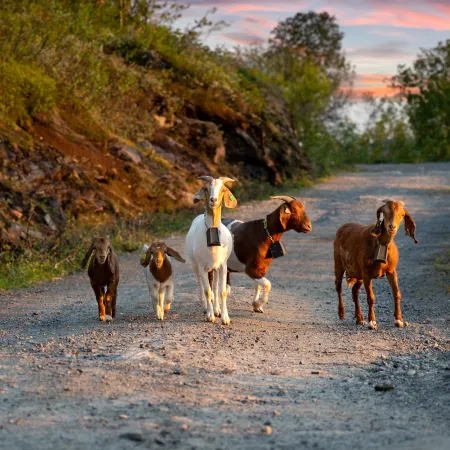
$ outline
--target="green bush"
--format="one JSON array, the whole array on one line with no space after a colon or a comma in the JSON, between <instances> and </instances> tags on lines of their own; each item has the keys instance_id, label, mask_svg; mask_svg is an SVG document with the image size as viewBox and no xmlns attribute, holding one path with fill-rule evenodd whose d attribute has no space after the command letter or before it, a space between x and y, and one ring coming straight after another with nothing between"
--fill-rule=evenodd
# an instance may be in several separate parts
<instances>
[{"instance_id":1,"label":"green bush","mask_svg":"<svg viewBox=\"0 0 450 450\"><path fill-rule=\"evenodd\" d=\"M44 74L42 70L28 65L21 64L13 60L0 62L0 116L14 122L20 122L24 120L28 117L35 117L37 113L47 112L55 106L57 93L55 80Z\"/></svg>"}]
</instances>

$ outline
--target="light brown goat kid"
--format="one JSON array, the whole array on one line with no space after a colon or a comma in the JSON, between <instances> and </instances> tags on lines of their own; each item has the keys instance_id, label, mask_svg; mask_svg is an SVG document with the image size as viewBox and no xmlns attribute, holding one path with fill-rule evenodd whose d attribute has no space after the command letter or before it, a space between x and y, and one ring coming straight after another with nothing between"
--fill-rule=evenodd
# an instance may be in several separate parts
<instances>
[{"instance_id":1,"label":"light brown goat kid","mask_svg":"<svg viewBox=\"0 0 450 450\"><path fill-rule=\"evenodd\" d=\"M358 295L363 282L367 295L368 311L368 323L370 329L376 329L377 325L374 310L375 297L372 288L372 279L377 279L386 275L393 293L395 308L394 315L395 319L394 323L396 327L403 327L403 322L400 305L401 293L399 288L396 269L399 257L398 249L393 239L399 228L401 222L404 218L405 234L411 236L415 243L419 243L415 237L416 224L404 206L403 202L388 200L382 200L385 204L377 209L377 223L367 226L357 223L347 223L338 229L334 243L335 283L339 301L338 313L340 318L344 318L344 304L342 296L342 279L345 272L347 281L349 287L353 285L352 296L355 307L356 324L365 324L360 306ZM387 250L386 262L376 256L377 248Z\"/></svg>"}]
</instances>

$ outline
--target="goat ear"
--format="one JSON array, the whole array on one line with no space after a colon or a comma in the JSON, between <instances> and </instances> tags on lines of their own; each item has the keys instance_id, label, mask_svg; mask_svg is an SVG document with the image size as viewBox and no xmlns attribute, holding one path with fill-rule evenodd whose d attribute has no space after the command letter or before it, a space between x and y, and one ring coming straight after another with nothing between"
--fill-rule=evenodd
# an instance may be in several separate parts
<instances>
[{"instance_id":1,"label":"goat ear","mask_svg":"<svg viewBox=\"0 0 450 450\"><path fill-rule=\"evenodd\" d=\"M186 262L181 256L178 252L173 249L169 247L167 247L167 252L166 250L167 255L171 256L172 257L178 261L182 263L184 263Z\"/></svg>"},{"instance_id":2,"label":"goat ear","mask_svg":"<svg viewBox=\"0 0 450 450\"><path fill-rule=\"evenodd\" d=\"M206 198L207 192L206 190L203 186L195 195L193 198L193 203L196 204L201 201L205 201L205 196Z\"/></svg>"},{"instance_id":3,"label":"goat ear","mask_svg":"<svg viewBox=\"0 0 450 450\"><path fill-rule=\"evenodd\" d=\"M379 207L376 214L377 216L377 220L376 224L370 231L371 235L375 237L377 237L381 235L382 229L381 229L383 221L383 219L382 217L380 221L380 216L384 207L384 205L380 207Z\"/></svg>"},{"instance_id":4,"label":"goat ear","mask_svg":"<svg viewBox=\"0 0 450 450\"><path fill-rule=\"evenodd\" d=\"M284 204L280 206L280 222L282 225L285 230L291 215L291 210L287 204L285 202Z\"/></svg>"},{"instance_id":5,"label":"goat ear","mask_svg":"<svg viewBox=\"0 0 450 450\"><path fill-rule=\"evenodd\" d=\"M414 221L408 211L405 208L404 226L405 224L405 235L410 236L414 241L417 245L418 241L415 235L416 225Z\"/></svg>"},{"instance_id":6,"label":"goat ear","mask_svg":"<svg viewBox=\"0 0 450 450\"><path fill-rule=\"evenodd\" d=\"M237 200L230 190L228 188L224 187L224 196L223 198L225 206L230 209L235 208L237 205Z\"/></svg>"},{"instance_id":7,"label":"goat ear","mask_svg":"<svg viewBox=\"0 0 450 450\"><path fill-rule=\"evenodd\" d=\"M113 275L114 273L115 275L116 265L116 257L114 257L113 251L111 247L110 250L108 257L108 266Z\"/></svg>"},{"instance_id":8,"label":"goat ear","mask_svg":"<svg viewBox=\"0 0 450 450\"><path fill-rule=\"evenodd\" d=\"M141 266L146 267L150 264L151 256L151 248L149 247L146 251L145 255L142 258L141 256L140 262Z\"/></svg>"},{"instance_id":9,"label":"goat ear","mask_svg":"<svg viewBox=\"0 0 450 450\"><path fill-rule=\"evenodd\" d=\"M94 249L93 243L94 245L94 240L93 240L90 245L90 246L83 259L81 263L81 267L83 270L86 266L86 265L90 259L92 252L96 251Z\"/></svg>"}]
</instances>

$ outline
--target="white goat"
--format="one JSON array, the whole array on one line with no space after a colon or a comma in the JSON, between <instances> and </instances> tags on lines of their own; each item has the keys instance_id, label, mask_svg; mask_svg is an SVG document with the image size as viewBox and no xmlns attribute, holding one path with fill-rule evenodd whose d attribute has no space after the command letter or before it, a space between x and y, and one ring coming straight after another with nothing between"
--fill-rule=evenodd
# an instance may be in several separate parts
<instances>
[{"instance_id":1,"label":"white goat","mask_svg":"<svg viewBox=\"0 0 450 450\"><path fill-rule=\"evenodd\" d=\"M202 307L207 316L207 321L214 322L216 317L222 317L222 323L226 325L230 323L227 307L227 290L226 286L227 270L227 260L231 253L233 246L231 233L221 222L221 216L222 200L227 208L233 208L237 205L237 201L225 184L235 180L225 177L215 179L209 176L198 177L205 182L205 186L198 191L194 198L194 203L205 200L206 208L206 213L196 217L193 221L186 237L186 253L191 263L199 284ZM221 245L207 247L207 230L212 227L217 228ZM208 273L214 271L213 284L214 296L210 287ZM222 304L222 309L219 303L219 279Z\"/></svg>"},{"instance_id":2,"label":"white goat","mask_svg":"<svg viewBox=\"0 0 450 450\"><path fill-rule=\"evenodd\" d=\"M149 246L144 244L143 249L146 253L140 262L143 267L150 295L153 305L154 312L156 313L158 320L164 320L164 312L170 310L174 295L174 285L171 259L168 255L182 263L186 261L181 257L179 253L169 247L163 242L155 242ZM167 291L167 298L164 297ZM164 303L167 299L167 304Z\"/></svg>"}]
</instances>

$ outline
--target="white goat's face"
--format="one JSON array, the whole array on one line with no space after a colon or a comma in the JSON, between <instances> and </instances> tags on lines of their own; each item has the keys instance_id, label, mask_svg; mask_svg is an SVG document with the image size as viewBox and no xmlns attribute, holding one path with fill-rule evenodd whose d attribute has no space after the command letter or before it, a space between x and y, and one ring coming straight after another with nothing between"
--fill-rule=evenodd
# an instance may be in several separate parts
<instances>
[{"instance_id":1,"label":"white goat's face","mask_svg":"<svg viewBox=\"0 0 450 450\"><path fill-rule=\"evenodd\" d=\"M218 207L221 205L223 196L223 187L224 185L222 180L218 179L213 179L207 187L208 191L208 203L210 208L213 209Z\"/></svg>"}]
</instances>

